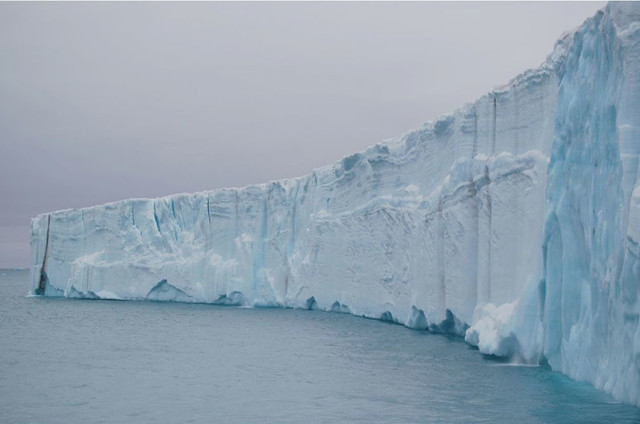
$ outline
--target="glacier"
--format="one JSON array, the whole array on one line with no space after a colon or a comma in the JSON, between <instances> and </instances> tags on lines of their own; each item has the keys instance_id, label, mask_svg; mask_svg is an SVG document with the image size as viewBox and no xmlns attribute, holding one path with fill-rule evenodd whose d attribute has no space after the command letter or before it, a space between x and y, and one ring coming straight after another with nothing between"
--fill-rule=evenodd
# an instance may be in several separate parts
<instances>
[{"instance_id":1,"label":"glacier","mask_svg":"<svg viewBox=\"0 0 640 424\"><path fill-rule=\"evenodd\" d=\"M306 176L244 187L150 199L133 199L92 207L41 214L32 220L30 283L36 294L82 298L195 302L229 305L320 309L397 322L411 328L456 333L483 352L529 363L548 363L552 368L610 393L617 399L640 406L640 3L611 3L577 29L562 36L545 62L462 108L401 137L378 144Z\"/></svg>"}]
</instances>

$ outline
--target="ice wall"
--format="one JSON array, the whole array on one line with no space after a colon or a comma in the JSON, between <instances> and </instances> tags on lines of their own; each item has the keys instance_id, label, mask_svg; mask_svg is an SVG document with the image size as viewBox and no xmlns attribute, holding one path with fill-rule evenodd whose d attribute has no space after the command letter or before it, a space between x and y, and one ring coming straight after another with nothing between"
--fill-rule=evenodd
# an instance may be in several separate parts
<instances>
[{"instance_id":1,"label":"ice wall","mask_svg":"<svg viewBox=\"0 0 640 424\"><path fill-rule=\"evenodd\" d=\"M637 186L640 145L640 6L612 3L573 33L562 38L544 64L457 111L400 138L382 143L300 178L247 187L150 199L133 199L85 209L60 211L38 216L32 222L31 284L35 291L50 296L202 302L235 305L317 308L395 321L414 328L456 332L488 354L511 355L525 361L548 361L553 368L613 393L617 398L640 405L640 261L640 190Z\"/></svg>"}]
</instances>

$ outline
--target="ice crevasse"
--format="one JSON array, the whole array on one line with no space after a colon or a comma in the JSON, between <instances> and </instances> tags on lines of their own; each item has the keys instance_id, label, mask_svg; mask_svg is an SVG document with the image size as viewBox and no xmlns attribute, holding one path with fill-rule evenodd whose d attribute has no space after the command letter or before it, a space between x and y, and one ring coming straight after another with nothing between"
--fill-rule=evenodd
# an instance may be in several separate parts
<instances>
[{"instance_id":1,"label":"ice crevasse","mask_svg":"<svg viewBox=\"0 0 640 424\"><path fill-rule=\"evenodd\" d=\"M330 310L398 322L408 327L458 333L484 353L512 356L526 362L547 361L552 368L609 392L620 400L640 406L640 12L639 3L611 3L574 31L562 37L544 63L468 105L397 139L383 142L303 177L256 185L150 199L131 199L99 206L41 214L31 222L31 289L47 296L116 299L141 299L253 306L274 306Z\"/></svg>"}]
</instances>

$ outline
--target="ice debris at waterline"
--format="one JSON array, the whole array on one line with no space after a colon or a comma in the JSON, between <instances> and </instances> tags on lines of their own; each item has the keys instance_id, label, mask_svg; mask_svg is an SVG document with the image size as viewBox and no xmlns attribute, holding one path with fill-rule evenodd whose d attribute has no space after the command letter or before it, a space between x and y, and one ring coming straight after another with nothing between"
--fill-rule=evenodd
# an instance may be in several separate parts
<instances>
[{"instance_id":1,"label":"ice debris at waterline","mask_svg":"<svg viewBox=\"0 0 640 424\"><path fill-rule=\"evenodd\" d=\"M506 85L451 114L392 141L379 144L303 177L238 188L152 199L134 199L78 210L67 210L40 215L32 221L31 281L34 291L50 296L202 302L236 305L316 308L399 322L410 327L459 333L485 353L515 356L527 362L547 361L553 368L611 393L618 399L640 406L640 166L640 3L612 3L573 32L562 37L540 69L526 71Z\"/></svg>"}]
</instances>

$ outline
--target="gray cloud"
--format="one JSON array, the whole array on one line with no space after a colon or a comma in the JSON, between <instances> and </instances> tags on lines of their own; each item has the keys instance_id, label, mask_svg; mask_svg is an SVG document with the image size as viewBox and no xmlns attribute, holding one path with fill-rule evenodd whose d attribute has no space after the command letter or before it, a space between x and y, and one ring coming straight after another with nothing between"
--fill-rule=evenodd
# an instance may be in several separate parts
<instances>
[{"instance_id":1,"label":"gray cloud","mask_svg":"<svg viewBox=\"0 0 640 424\"><path fill-rule=\"evenodd\" d=\"M0 195L3 201L0 213L0 267L28 265L28 218L54 209L82 207L130 197L148 197L242 185L304 174L381 140L401 134L482 95L527 68L537 66L551 50L560 32L578 25L604 3L213 3L0 3Z\"/></svg>"}]
</instances>

